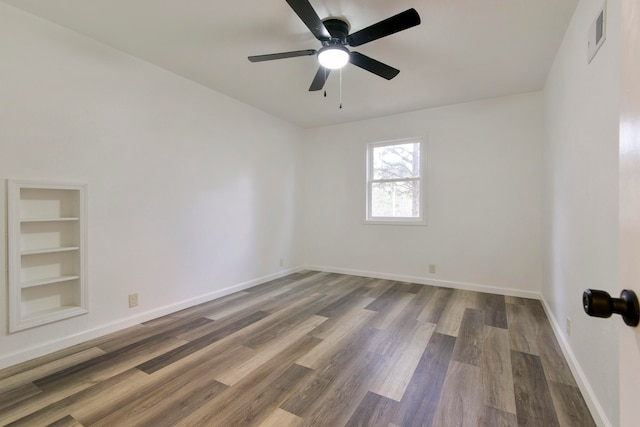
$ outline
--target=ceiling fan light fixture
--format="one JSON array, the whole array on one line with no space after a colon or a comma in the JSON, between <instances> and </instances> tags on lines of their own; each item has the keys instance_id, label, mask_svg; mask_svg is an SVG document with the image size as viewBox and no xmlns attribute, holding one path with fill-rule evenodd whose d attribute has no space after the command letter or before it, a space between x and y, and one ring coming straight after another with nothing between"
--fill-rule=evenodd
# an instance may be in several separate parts
<instances>
[{"instance_id":1,"label":"ceiling fan light fixture","mask_svg":"<svg viewBox=\"0 0 640 427\"><path fill-rule=\"evenodd\" d=\"M326 46L320 49L318 53L318 60L321 66L330 69L339 69L345 66L349 61L350 56L348 49L340 45L332 45L330 46Z\"/></svg>"}]
</instances>

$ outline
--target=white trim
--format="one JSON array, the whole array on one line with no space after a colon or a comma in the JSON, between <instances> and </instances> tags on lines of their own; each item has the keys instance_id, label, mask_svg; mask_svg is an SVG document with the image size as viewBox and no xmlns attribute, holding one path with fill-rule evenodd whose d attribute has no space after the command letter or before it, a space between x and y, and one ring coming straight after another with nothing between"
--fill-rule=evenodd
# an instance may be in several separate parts
<instances>
[{"instance_id":1,"label":"white trim","mask_svg":"<svg viewBox=\"0 0 640 427\"><path fill-rule=\"evenodd\" d=\"M389 280L391 280L435 286L488 293L510 296L534 299L540 299L540 293L533 291L520 290L489 285L472 283L443 280L437 280L425 277L411 276L379 272L322 266L312 265L306 265L304 269L310 270L358 276Z\"/></svg>"},{"instance_id":2,"label":"white trim","mask_svg":"<svg viewBox=\"0 0 640 427\"><path fill-rule=\"evenodd\" d=\"M388 219L364 220L363 223L365 225L390 225L413 226L426 226L428 222L424 221L419 221L411 219L408 220L404 219L390 218Z\"/></svg>"},{"instance_id":3,"label":"white trim","mask_svg":"<svg viewBox=\"0 0 640 427\"><path fill-rule=\"evenodd\" d=\"M555 336L568 363L574 377L589 409L593 417L596 424L601 427L613 427L595 394L592 387L579 363L558 322L543 295L541 301L546 314L549 319Z\"/></svg>"},{"instance_id":4,"label":"white trim","mask_svg":"<svg viewBox=\"0 0 640 427\"><path fill-rule=\"evenodd\" d=\"M87 341L114 332L184 309L222 297L240 291L304 270L303 266L299 266L251 280L206 294L145 312L116 321L111 322L98 327L69 336L34 346L30 348L7 354L3 354L0 358L0 370L5 368Z\"/></svg>"}]
</instances>

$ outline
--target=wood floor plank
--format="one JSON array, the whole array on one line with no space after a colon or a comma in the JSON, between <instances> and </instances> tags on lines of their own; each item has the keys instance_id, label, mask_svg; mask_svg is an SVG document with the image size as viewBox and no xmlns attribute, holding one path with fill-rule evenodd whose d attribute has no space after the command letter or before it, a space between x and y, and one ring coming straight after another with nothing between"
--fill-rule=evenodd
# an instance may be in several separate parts
<instances>
[{"instance_id":1,"label":"wood floor plank","mask_svg":"<svg viewBox=\"0 0 640 427\"><path fill-rule=\"evenodd\" d=\"M375 336L376 330L372 328L365 328L361 333L355 336L353 340L346 340L341 342L342 346L336 347L329 357L325 361L324 366L316 370L316 372L300 384L294 391L290 397L281 404L281 408L301 417L306 417L315 403L322 400L327 393L333 383L339 381L340 377L353 371L355 366L361 362L367 354L366 348L370 340Z\"/></svg>"},{"instance_id":2,"label":"wood floor plank","mask_svg":"<svg viewBox=\"0 0 640 427\"><path fill-rule=\"evenodd\" d=\"M516 413L519 425L527 426L532 425L550 427L557 427L559 424L553 401L544 372L542 365L538 356L512 350L511 355L516 409Z\"/></svg>"},{"instance_id":3,"label":"wood floor plank","mask_svg":"<svg viewBox=\"0 0 640 427\"><path fill-rule=\"evenodd\" d=\"M492 407L515 415L516 411L511 360L511 355L509 341L509 334L507 330L499 328L487 326L485 329L485 333L483 345L483 354L481 367L484 391L484 402L488 407Z\"/></svg>"},{"instance_id":4,"label":"wood floor plank","mask_svg":"<svg viewBox=\"0 0 640 427\"><path fill-rule=\"evenodd\" d=\"M204 336L192 341L183 344L139 365L138 369L150 374L215 342L244 328L245 327L262 319L270 314L259 311L252 313L213 331Z\"/></svg>"},{"instance_id":5,"label":"wood floor plank","mask_svg":"<svg viewBox=\"0 0 640 427\"><path fill-rule=\"evenodd\" d=\"M521 352L537 355L539 355L537 340L538 332L538 326L537 322L532 316L531 310L524 304L520 305L514 304L506 304L507 317L509 326L510 344L512 349Z\"/></svg>"},{"instance_id":6,"label":"wood floor plank","mask_svg":"<svg viewBox=\"0 0 640 427\"><path fill-rule=\"evenodd\" d=\"M395 286L395 282L387 280L381 279L375 279L370 282L367 286L370 290L366 294L366 296L372 298L372 301L381 296L391 288Z\"/></svg>"},{"instance_id":7,"label":"wood floor plank","mask_svg":"<svg viewBox=\"0 0 640 427\"><path fill-rule=\"evenodd\" d=\"M407 294L410 299L409 303L403 306L401 312L394 308L385 316L389 316L390 322L386 323L384 334L398 336L395 341L402 340L404 335L407 330L412 330L415 324L423 310L426 304L430 302L436 292L436 288L420 284L420 288L417 293L409 293L399 294L402 299ZM394 351L388 351L382 354L389 354ZM398 345L397 342L392 344L394 347ZM434 322L423 322L428 323L437 324Z\"/></svg>"},{"instance_id":8,"label":"wood floor plank","mask_svg":"<svg viewBox=\"0 0 640 427\"><path fill-rule=\"evenodd\" d=\"M67 355L61 356L60 358L26 370L0 380L0 396L0 407L7 394L14 389L26 387L26 389L34 387L33 381L66 369L76 365L98 357L104 355L105 351L96 347L91 347L81 351Z\"/></svg>"},{"instance_id":9,"label":"wood floor plank","mask_svg":"<svg viewBox=\"0 0 640 427\"><path fill-rule=\"evenodd\" d=\"M453 293L453 289L441 288L437 288L432 297L427 302L421 311L418 317L418 320L429 323L437 324L446 306Z\"/></svg>"},{"instance_id":10,"label":"wood floor plank","mask_svg":"<svg viewBox=\"0 0 640 427\"><path fill-rule=\"evenodd\" d=\"M194 369L182 375L169 379L165 382L155 381L153 388L148 387L146 393L136 398L129 397L129 402L111 410L107 416L91 423L95 427L105 427L123 425L132 425L136 426L147 425L170 425L187 415L193 410L199 407L201 403L208 400L226 390L227 386L208 377L206 369Z\"/></svg>"},{"instance_id":11,"label":"wood floor plank","mask_svg":"<svg viewBox=\"0 0 640 427\"><path fill-rule=\"evenodd\" d=\"M507 296L509 295L505 296L505 303L508 304L521 305L525 305L525 303L526 299L524 298L512 296Z\"/></svg>"},{"instance_id":12,"label":"wood floor plank","mask_svg":"<svg viewBox=\"0 0 640 427\"><path fill-rule=\"evenodd\" d=\"M11 389L0 394L0 412L5 408L15 405L22 401L26 400L35 396L41 393L42 391L40 388L29 382L20 386Z\"/></svg>"},{"instance_id":13,"label":"wood floor plank","mask_svg":"<svg viewBox=\"0 0 640 427\"><path fill-rule=\"evenodd\" d=\"M458 427L476 427L484 413L484 401L481 372L479 367L470 365L463 363L452 361L449 367L441 396L434 419L434 426L443 427L455 426Z\"/></svg>"},{"instance_id":14,"label":"wood floor plank","mask_svg":"<svg viewBox=\"0 0 640 427\"><path fill-rule=\"evenodd\" d=\"M277 407L266 419L259 424L259 427L301 427L303 424L303 419L291 413Z\"/></svg>"},{"instance_id":15,"label":"wood floor plank","mask_svg":"<svg viewBox=\"0 0 640 427\"><path fill-rule=\"evenodd\" d=\"M360 316L366 316L372 320L376 313L368 310L363 309L373 300L369 297L363 297L358 299L353 300L351 307L347 310L339 312L331 317L325 322L313 331L312 335L321 339L325 339L340 330L344 330L346 326L352 318Z\"/></svg>"},{"instance_id":16,"label":"wood floor plank","mask_svg":"<svg viewBox=\"0 0 640 427\"><path fill-rule=\"evenodd\" d=\"M382 294L379 296L365 308L368 310L375 311L379 312L389 310L392 305L397 301L397 297L402 294L406 293L402 286L402 283L396 282Z\"/></svg>"},{"instance_id":17,"label":"wood floor plank","mask_svg":"<svg viewBox=\"0 0 640 427\"><path fill-rule=\"evenodd\" d=\"M0 371L0 425L28 427L53 425L112 426L324 426L445 427L449 425L476 425L484 427L565 426L593 427L593 420L565 360L540 301L333 273L303 271L211 301Z\"/></svg>"},{"instance_id":18,"label":"wood floor plank","mask_svg":"<svg viewBox=\"0 0 640 427\"><path fill-rule=\"evenodd\" d=\"M425 285L414 283L409 283L408 285L408 289L405 291L408 293L414 294L418 294Z\"/></svg>"},{"instance_id":19,"label":"wood floor plank","mask_svg":"<svg viewBox=\"0 0 640 427\"><path fill-rule=\"evenodd\" d=\"M212 311L205 316L206 317L212 320L219 320L240 313L245 310L252 311L250 312L267 311L263 309L264 303L273 298L276 298L281 296L290 290L289 288L274 288L271 292L264 294L259 297L248 292L243 299L233 304L229 304Z\"/></svg>"},{"instance_id":20,"label":"wood floor plank","mask_svg":"<svg viewBox=\"0 0 640 427\"><path fill-rule=\"evenodd\" d=\"M316 287L322 287L328 277L328 273L317 273L313 274L305 274L294 280L289 280L277 281L258 286L249 290L243 297L237 300L232 304L218 305L214 308L212 307L207 313L203 313L203 316L213 319L218 320L237 314L244 312L270 311L267 305L276 301L282 301L286 299L291 299L291 294L296 295ZM305 287L310 284L312 287Z\"/></svg>"},{"instance_id":21,"label":"wood floor plank","mask_svg":"<svg viewBox=\"0 0 640 427\"><path fill-rule=\"evenodd\" d=\"M199 304L195 306L184 309L166 316L151 320L142 324L151 327L173 321L177 318L196 318L208 316L217 309L223 307L234 304L238 301L242 301L251 292L245 291L240 291L217 299Z\"/></svg>"},{"instance_id":22,"label":"wood floor plank","mask_svg":"<svg viewBox=\"0 0 640 427\"><path fill-rule=\"evenodd\" d=\"M81 424L71 416L69 415L61 419L54 422L48 425L50 426L47 427L82 427L82 424Z\"/></svg>"},{"instance_id":23,"label":"wood floor plank","mask_svg":"<svg viewBox=\"0 0 640 427\"><path fill-rule=\"evenodd\" d=\"M587 427L596 427L594 420L589 412L585 401L577 386L569 385L552 381L549 381L549 386L558 418L560 427L570 427L574 426Z\"/></svg>"},{"instance_id":24,"label":"wood floor plank","mask_svg":"<svg viewBox=\"0 0 640 427\"><path fill-rule=\"evenodd\" d=\"M365 296L370 289L367 285L371 280L357 277L350 281L344 283L343 286L355 285L356 287L347 294L338 299L317 312L316 314L326 317L331 317L336 316L349 310L353 306L353 302L362 300L368 297Z\"/></svg>"},{"instance_id":25,"label":"wood floor plank","mask_svg":"<svg viewBox=\"0 0 640 427\"><path fill-rule=\"evenodd\" d=\"M346 427L388 427L398 404L395 400L389 399L371 392L368 392L362 400L356 410L346 424Z\"/></svg>"},{"instance_id":26,"label":"wood floor plank","mask_svg":"<svg viewBox=\"0 0 640 427\"><path fill-rule=\"evenodd\" d=\"M490 406L485 406L483 414L479 422L478 427L518 427L518 424L516 415L512 413L505 412Z\"/></svg>"},{"instance_id":27,"label":"wood floor plank","mask_svg":"<svg viewBox=\"0 0 640 427\"><path fill-rule=\"evenodd\" d=\"M91 425L133 401L145 396L167 380L163 379L155 379L136 369L132 369L115 376L105 381L101 382L66 399L68 406L65 410L84 425Z\"/></svg>"},{"instance_id":28,"label":"wood floor plank","mask_svg":"<svg viewBox=\"0 0 640 427\"><path fill-rule=\"evenodd\" d=\"M205 325L212 325L214 321L203 317L193 318L188 318L176 317L169 322L165 322L159 326L153 327L137 328L116 340L101 343L99 347L106 353L112 353L131 346L136 345L145 340L162 339L162 337L172 337L180 339L179 336L186 331L193 330Z\"/></svg>"},{"instance_id":29,"label":"wood floor plank","mask_svg":"<svg viewBox=\"0 0 640 427\"><path fill-rule=\"evenodd\" d=\"M411 338L396 348L383 369L377 374L372 375L372 384L370 387L370 391L384 397L398 401L401 400L413 376L417 366L435 329L435 325L416 321L414 329L411 333Z\"/></svg>"},{"instance_id":30,"label":"wood floor plank","mask_svg":"<svg viewBox=\"0 0 640 427\"><path fill-rule=\"evenodd\" d=\"M166 387L170 387L178 381L183 381L186 385L176 395L166 397L173 404L169 406L167 419L176 419L186 416L186 412L194 410L206 401L210 400L227 387L214 379L215 375L233 367L255 354L255 350L240 346L220 346L219 342L210 346L150 375L134 369L138 379L138 386L130 388L124 386L116 385L101 393L96 393L96 397L78 399L83 405L72 409L71 413L79 420L87 425L92 425L106 418L124 415L119 411L135 410L136 406L144 407L135 403L131 406L132 402L145 401L151 395L157 395L158 391ZM143 414L146 418L151 420L163 412L154 408L160 408L170 402L161 401L157 406L152 407L152 413ZM107 400L102 402L96 400L101 396ZM117 395L113 390L118 390Z\"/></svg>"},{"instance_id":31,"label":"wood floor plank","mask_svg":"<svg viewBox=\"0 0 640 427\"><path fill-rule=\"evenodd\" d=\"M407 306L403 315L409 317L413 320L417 320L425 307L433 297L435 295L437 288L429 285L418 284L417 286L412 285L410 290L416 292L407 292L412 295L413 293L414 297L408 306ZM438 323L436 322L426 322L429 323Z\"/></svg>"},{"instance_id":32,"label":"wood floor plank","mask_svg":"<svg viewBox=\"0 0 640 427\"><path fill-rule=\"evenodd\" d=\"M309 313L315 312L318 306L322 304L324 297L320 295L313 294L292 304L288 304L280 310L278 310L263 320L255 324L256 328L245 328L241 341L243 345L258 350L268 345L271 341L276 340L312 317L325 319L318 326L324 322L326 318Z\"/></svg>"},{"instance_id":33,"label":"wood floor plank","mask_svg":"<svg viewBox=\"0 0 640 427\"><path fill-rule=\"evenodd\" d=\"M536 338L536 343L545 374L548 380L557 382L572 386L577 386L568 364L564 356L548 320L546 318L541 322L539 332Z\"/></svg>"},{"instance_id":34,"label":"wood floor plank","mask_svg":"<svg viewBox=\"0 0 640 427\"><path fill-rule=\"evenodd\" d=\"M438 405L456 340L452 336L434 333L430 339L397 410L393 417L393 423L405 427L430 427Z\"/></svg>"},{"instance_id":35,"label":"wood floor plank","mask_svg":"<svg viewBox=\"0 0 640 427\"><path fill-rule=\"evenodd\" d=\"M48 389L63 386L73 377L91 377L101 369L107 369L113 365L124 364L129 369L131 361L135 354L139 360L146 360L156 353L164 353L175 349L185 344L185 342L160 334L120 348L115 351L103 354L41 378L34 381L34 384L43 389Z\"/></svg>"},{"instance_id":36,"label":"wood floor plank","mask_svg":"<svg viewBox=\"0 0 640 427\"><path fill-rule=\"evenodd\" d=\"M42 388L43 392L29 399L7 407L0 414L0 425L7 420L16 420L38 411L90 387L99 382L104 381L130 369L147 360L183 344L183 342L171 339L148 341L144 345L132 346L128 349L120 351L116 354L107 354L83 363L48 376L41 378L33 383Z\"/></svg>"},{"instance_id":37,"label":"wood floor plank","mask_svg":"<svg viewBox=\"0 0 640 427\"><path fill-rule=\"evenodd\" d=\"M409 304L415 299L415 294L409 293L403 293L398 295L394 302L384 311L379 311L377 315L372 320L372 325L378 329L382 330L386 330L397 318L405 313Z\"/></svg>"},{"instance_id":38,"label":"wood floor plank","mask_svg":"<svg viewBox=\"0 0 640 427\"><path fill-rule=\"evenodd\" d=\"M324 317L313 315L296 327L287 333L282 335L275 340L270 341L268 345L261 347L259 352L253 357L220 374L214 377L223 384L231 386L236 383L261 366L277 356L289 343L294 342L300 339L327 319Z\"/></svg>"},{"instance_id":39,"label":"wood floor plank","mask_svg":"<svg viewBox=\"0 0 640 427\"><path fill-rule=\"evenodd\" d=\"M485 313L485 325L505 329L509 328L508 327L506 310L505 297L501 295L484 293L479 295L480 304Z\"/></svg>"},{"instance_id":40,"label":"wood floor plank","mask_svg":"<svg viewBox=\"0 0 640 427\"><path fill-rule=\"evenodd\" d=\"M4 427L21 427L44 426L48 426L63 418L69 416L65 406L64 408L60 402L56 402L48 407L27 414L21 418L17 417L14 417L15 419L0 416L1 424Z\"/></svg>"},{"instance_id":41,"label":"wood floor plank","mask_svg":"<svg viewBox=\"0 0 640 427\"><path fill-rule=\"evenodd\" d=\"M340 342L352 340L371 320L375 316L375 312L361 309L358 309L353 311L349 317L343 317L343 322L337 325L331 332L324 336L321 343L295 362L301 365L314 369L320 368L325 361L330 358L337 348L345 345ZM318 337L314 333L313 336Z\"/></svg>"},{"instance_id":42,"label":"wood floor plank","mask_svg":"<svg viewBox=\"0 0 640 427\"><path fill-rule=\"evenodd\" d=\"M331 273L312 271L303 271L273 280L251 288L247 289L246 292L255 296L259 297L270 292L275 289L291 289L298 286L305 286L310 283L312 284L323 283L335 275ZM348 278L343 275L339 275L343 280Z\"/></svg>"},{"instance_id":43,"label":"wood floor plank","mask_svg":"<svg viewBox=\"0 0 640 427\"><path fill-rule=\"evenodd\" d=\"M467 308L464 312L461 322L452 359L460 362L475 366L479 366L481 362L484 337L484 310Z\"/></svg>"},{"instance_id":44,"label":"wood floor plank","mask_svg":"<svg viewBox=\"0 0 640 427\"><path fill-rule=\"evenodd\" d=\"M56 396L52 399L48 399L47 404L40 407L35 406L22 417L7 418L2 415L11 415L0 411L0 425L21 426L28 427L48 425L71 414L81 423L82 419L77 417L78 411L99 411L109 407L113 401L120 401L120 396L132 390L134 391L144 387L148 376L136 370L128 370L71 394L67 396ZM13 419L12 423L7 421Z\"/></svg>"},{"instance_id":45,"label":"wood floor plank","mask_svg":"<svg viewBox=\"0 0 640 427\"><path fill-rule=\"evenodd\" d=\"M97 343L102 339L98 338L66 348L43 356L20 363L0 370L0 381L4 383L7 378L17 376L28 371L36 369L42 369L45 365L54 366L59 363L65 363L64 360L68 360L76 355L91 349L98 347ZM109 334L109 336L119 334L117 333ZM141 327L139 324L133 327ZM109 340L109 338L102 337L104 339Z\"/></svg>"},{"instance_id":46,"label":"wood floor plank","mask_svg":"<svg viewBox=\"0 0 640 427\"><path fill-rule=\"evenodd\" d=\"M295 388L297 384L312 372L312 370L293 363L292 365L264 387L264 390L254 396L250 399L245 399L243 404L231 411L227 406L218 412L215 417L211 419L211 425L227 425L231 426L236 425L249 425L262 423L270 412L274 410L291 394L291 390Z\"/></svg>"},{"instance_id":47,"label":"wood floor plank","mask_svg":"<svg viewBox=\"0 0 640 427\"><path fill-rule=\"evenodd\" d=\"M464 313L467 308L480 308L478 302L478 293L469 291L456 289L453 292L447 303L437 324L436 332L452 336L457 337Z\"/></svg>"},{"instance_id":48,"label":"wood floor plank","mask_svg":"<svg viewBox=\"0 0 640 427\"><path fill-rule=\"evenodd\" d=\"M300 281L290 284L289 288L286 292L260 300L244 311L248 312L258 310L272 314L277 311L290 304L294 304L302 298L314 294L318 294L322 295L327 293L331 289L328 285L329 281L327 276L321 276L320 280L316 281ZM304 282L304 285L300 284Z\"/></svg>"},{"instance_id":49,"label":"wood floor plank","mask_svg":"<svg viewBox=\"0 0 640 427\"><path fill-rule=\"evenodd\" d=\"M385 362L383 357L373 353L367 352L362 360L353 366L351 371L338 377L336 381L330 384L322 400L314 402L305 418L305 425L312 426L324 425L331 426L342 426L347 423L368 391L371 376L371 372L376 372Z\"/></svg>"},{"instance_id":50,"label":"wood floor plank","mask_svg":"<svg viewBox=\"0 0 640 427\"><path fill-rule=\"evenodd\" d=\"M236 412L246 404L251 402L258 396L265 392L270 384L292 365L296 359L318 345L320 340L311 336L306 336L291 344L278 354L277 358L271 360L234 385L205 403L178 422L175 426L228 425L228 418L235 416ZM281 396L282 401L287 397Z\"/></svg>"}]
</instances>

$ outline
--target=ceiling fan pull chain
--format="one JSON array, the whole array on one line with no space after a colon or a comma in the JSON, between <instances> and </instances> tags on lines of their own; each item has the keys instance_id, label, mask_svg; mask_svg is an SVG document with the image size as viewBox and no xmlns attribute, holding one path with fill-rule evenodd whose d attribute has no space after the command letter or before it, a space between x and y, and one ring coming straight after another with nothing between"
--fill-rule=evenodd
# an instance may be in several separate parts
<instances>
[{"instance_id":1,"label":"ceiling fan pull chain","mask_svg":"<svg viewBox=\"0 0 640 427\"><path fill-rule=\"evenodd\" d=\"M328 75L327 68L323 67L324 75L324 79L325 83L328 77ZM327 92L325 88L324 93L324 97L326 98L327 96Z\"/></svg>"},{"instance_id":2,"label":"ceiling fan pull chain","mask_svg":"<svg viewBox=\"0 0 640 427\"><path fill-rule=\"evenodd\" d=\"M339 70L340 74L340 103L339 108L342 109L342 68Z\"/></svg>"}]
</instances>

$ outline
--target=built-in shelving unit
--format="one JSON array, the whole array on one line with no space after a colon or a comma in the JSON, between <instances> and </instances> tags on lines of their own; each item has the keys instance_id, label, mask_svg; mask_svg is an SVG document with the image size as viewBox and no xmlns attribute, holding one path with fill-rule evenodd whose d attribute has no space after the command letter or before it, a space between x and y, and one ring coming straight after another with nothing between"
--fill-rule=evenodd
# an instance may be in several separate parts
<instances>
[{"instance_id":1,"label":"built-in shelving unit","mask_svg":"<svg viewBox=\"0 0 640 427\"><path fill-rule=\"evenodd\" d=\"M87 313L86 256L86 184L51 183L36 181L8 180L8 215L9 303L10 333Z\"/></svg>"}]
</instances>

